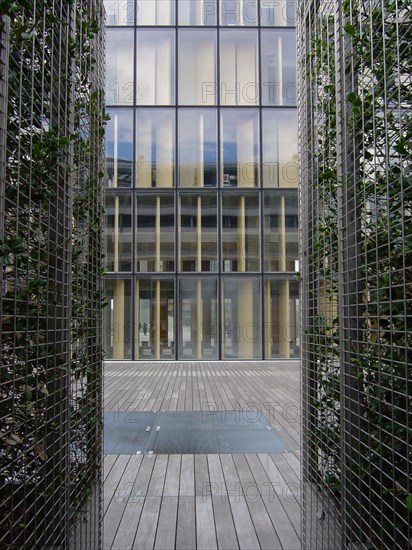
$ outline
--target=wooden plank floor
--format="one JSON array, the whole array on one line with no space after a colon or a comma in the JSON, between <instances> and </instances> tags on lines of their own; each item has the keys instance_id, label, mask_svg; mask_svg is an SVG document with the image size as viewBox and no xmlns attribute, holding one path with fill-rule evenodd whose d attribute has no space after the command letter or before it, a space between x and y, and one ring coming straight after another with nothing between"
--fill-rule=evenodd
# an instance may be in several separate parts
<instances>
[{"instance_id":1,"label":"wooden plank floor","mask_svg":"<svg viewBox=\"0 0 412 550\"><path fill-rule=\"evenodd\" d=\"M225 549L300 550L299 457L299 362L220 362L105 362L105 411L219 411L236 411L244 415L264 414L274 429L285 441L292 452L275 454L141 455L106 455L105 463L104 509L105 513L104 550L156 549L160 550L175 549L200 550Z\"/></svg>"}]
</instances>

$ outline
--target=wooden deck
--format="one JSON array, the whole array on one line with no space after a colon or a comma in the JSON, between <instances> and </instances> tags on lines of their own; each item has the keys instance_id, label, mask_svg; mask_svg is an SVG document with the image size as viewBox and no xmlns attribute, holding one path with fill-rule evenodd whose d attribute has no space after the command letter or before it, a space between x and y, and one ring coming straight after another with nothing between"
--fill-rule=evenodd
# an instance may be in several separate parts
<instances>
[{"instance_id":1,"label":"wooden deck","mask_svg":"<svg viewBox=\"0 0 412 550\"><path fill-rule=\"evenodd\" d=\"M299 459L299 364L295 362L221 362L106 362L105 367L105 411L261 411L292 451L276 454L244 454L106 455L105 462L104 508L105 513L104 550L167 549L207 550L218 549L233 550L237 549L300 550Z\"/></svg>"}]
</instances>

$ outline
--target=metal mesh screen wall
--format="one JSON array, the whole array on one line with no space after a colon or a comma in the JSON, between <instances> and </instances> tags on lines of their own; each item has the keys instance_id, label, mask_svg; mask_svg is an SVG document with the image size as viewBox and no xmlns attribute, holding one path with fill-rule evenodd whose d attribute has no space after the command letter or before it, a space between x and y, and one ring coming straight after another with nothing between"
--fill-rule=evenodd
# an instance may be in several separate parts
<instances>
[{"instance_id":1,"label":"metal mesh screen wall","mask_svg":"<svg viewBox=\"0 0 412 550\"><path fill-rule=\"evenodd\" d=\"M102 155L104 48L100 31L104 27L103 5L99 0L41 1L2 2L0 112L2 199L0 207L1 315L1 344L2 350L0 392L1 449L0 454L1 495L0 544L1 548L98 548L100 544L101 396L101 230L102 204L100 187Z\"/></svg>"},{"instance_id":2,"label":"metal mesh screen wall","mask_svg":"<svg viewBox=\"0 0 412 550\"><path fill-rule=\"evenodd\" d=\"M411 543L410 515L412 506L410 465L411 461L411 356L412 238L411 137L412 131L411 52L412 21L407 1L369 1L363 2L305 2L301 4L299 17L300 137L302 176L301 205L301 233L303 248L303 444L304 544L307 549L353 548L406 549Z\"/></svg>"}]
</instances>

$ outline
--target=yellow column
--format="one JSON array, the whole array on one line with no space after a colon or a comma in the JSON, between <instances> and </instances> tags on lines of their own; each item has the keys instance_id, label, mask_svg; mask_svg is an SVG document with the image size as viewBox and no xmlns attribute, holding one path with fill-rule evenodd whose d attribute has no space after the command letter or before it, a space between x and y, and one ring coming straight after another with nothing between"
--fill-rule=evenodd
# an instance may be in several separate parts
<instances>
[{"instance_id":1,"label":"yellow column","mask_svg":"<svg viewBox=\"0 0 412 550\"><path fill-rule=\"evenodd\" d=\"M119 198L117 195L115 198L114 227L114 271L117 272L119 271L119 225L120 211Z\"/></svg>"},{"instance_id":2,"label":"yellow column","mask_svg":"<svg viewBox=\"0 0 412 550\"><path fill-rule=\"evenodd\" d=\"M202 320L203 316L202 307L202 291L201 282L200 278L197 282L197 307L196 311L197 315L197 354L199 360L202 356Z\"/></svg>"},{"instance_id":3,"label":"yellow column","mask_svg":"<svg viewBox=\"0 0 412 550\"><path fill-rule=\"evenodd\" d=\"M198 136L197 159L195 170L195 179L197 187L204 187L204 116L205 115L201 114L199 119Z\"/></svg>"},{"instance_id":4,"label":"yellow column","mask_svg":"<svg viewBox=\"0 0 412 550\"><path fill-rule=\"evenodd\" d=\"M140 131L137 140L137 149L139 152L139 157L137 158L136 177L136 186L140 188L150 188L152 185L152 148L153 144L152 135L152 121L148 118L144 122L140 120Z\"/></svg>"},{"instance_id":5,"label":"yellow column","mask_svg":"<svg viewBox=\"0 0 412 550\"><path fill-rule=\"evenodd\" d=\"M279 344L280 354L282 358L290 358L290 345L289 338L290 318L289 295L289 281L285 280L280 283L279 306ZM285 215L285 198L283 195L280 200L279 213L279 249L280 263L279 270L285 272L286 270L286 238Z\"/></svg>"},{"instance_id":6,"label":"yellow column","mask_svg":"<svg viewBox=\"0 0 412 550\"><path fill-rule=\"evenodd\" d=\"M113 297L113 359L124 359L124 316L125 280L114 280Z\"/></svg>"},{"instance_id":7,"label":"yellow column","mask_svg":"<svg viewBox=\"0 0 412 550\"><path fill-rule=\"evenodd\" d=\"M113 187L117 187L118 185L118 115L114 113L114 157L113 161L114 165L113 186Z\"/></svg>"},{"instance_id":8,"label":"yellow column","mask_svg":"<svg viewBox=\"0 0 412 550\"><path fill-rule=\"evenodd\" d=\"M155 251L155 259L156 271L159 272L161 271L161 258L160 254L161 248L161 201L160 196L156 196L156 226L155 230L156 234Z\"/></svg>"},{"instance_id":9,"label":"yellow column","mask_svg":"<svg viewBox=\"0 0 412 550\"><path fill-rule=\"evenodd\" d=\"M283 105L283 73L282 68L283 70L282 40L282 36L280 33L277 39L278 45L278 49L277 72L277 86L276 95L278 95L277 100L277 105Z\"/></svg>"},{"instance_id":10,"label":"yellow column","mask_svg":"<svg viewBox=\"0 0 412 550\"><path fill-rule=\"evenodd\" d=\"M135 339L135 356L137 360L139 357L140 331L139 328L140 318L139 295L139 282L137 279L135 289L135 325L134 329Z\"/></svg>"},{"instance_id":11,"label":"yellow column","mask_svg":"<svg viewBox=\"0 0 412 550\"><path fill-rule=\"evenodd\" d=\"M199 194L197 197L197 264L196 268L198 272L201 272L202 268L202 214L202 210L201 197Z\"/></svg>"},{"instance_id":12,"label":"yellow column","mask_svg":"<svg viewBox=\"0 0 412 550\"><path fill-rule=\"evenodd\" d=\"M282 358L290 358L290 344L289 340L290 318L289 295L289 281L288 280L281 282L280 286L279 307L279 318L280 322L279 331L280 331L279 335L280 343L279 341L280 354Z\"/></svg>"},{"instance_id":13,"label":"yellow column","mask_svg":"<svg viewBox=\"0 0 412 550\"><path fill-rule=\"evenodd\" d=\"M290 312L290 321L289 334L290 338L288 338L296 344L293 345L296 345L297 333L297 324L298 320L296 314L296 304L294 300L293 303L293 307L289 308Z\"/></svg>"},{"instance_id":14,"label":"yellow column","mask_svg":"<svg viewBox=\"0 0 412 550\"><path fill-rule=\"evenodd\" d=\"M271 330L272 319L271 312L271 287L270 282L268 279L265 283L265 351L266 359L271 358L271 343L272 345Z\"/></svg>"},{"instance_id":15,"label":"yellow column","mask_svg":"<svg viewBox=\"0 0 412 550\"><path fill-rule=\"evenodd\" d=\"M215 66L214 51L209 40L204 39L198 43L196 65L197 69L196 74L196 85L197 83L196 98L197 104L208 105L214 105L215 102L213 94L204 94L203 82L213 82L215 78ZM203 115L201 115L202 119L203 121Z\"/></svg>"},{"instance_id":16,"label":"yellow column","mask_svg":"<svg viewBox=\"0 0 412 550\"><path fill-rule=\"evenodd\" d=\"M220 302L221 314L221 318L222 322L219 324L221 325L220 329L221 351L222 357L224 360L225 356L225 325L226 321L225 316L225 305L224 307L225 299L225 295L224 282L222 278L221 283L221 298Z\"/></svg>"},{"instance_id":17,"label":"yellow column","mask_svg":"<svg viewBox=\"0 0 412 550\"><path fill-rule=\"evenodd\" d=\"M241 280L239 284L238 301L238 312L239 334L239 344L238 348L239 358L253 358L253 352L254 344L253 340L256 331L253 325L253 283L249 280Z\"/></svg>"},{"instance_id":18,"label":"yellow column","mask_svg":"<svg viewBox=\"0 0 412 550\"><path fill-rule=\"evenodd\" d=\"M259 96L257 87L258 79L258 70L256 46L248 40L243 41L245 42L238 45L237 58L237 79L240 85L240 94L238 104L245 105L257 105ZM240 13L243 20L244 11L243 6L240 6ZM249 17L252 17L252 12L249 12Z\"/></svg>"},{"instance_id":19,"label":"yellow column","mask_svg":"<svg viewBox=\"0 0 412 550\"><path fill-rule=\"evenodd\" d=\"M238 187L255 187L256 185L254 161L254 135L253 118L250 116L244 117L238 119L237 131L238 171Z\"/></svg>"},{"instance_id":20,"label":"yellow column","mask_svg":"<svg viewBox=\"0 0 412 550\"><path fill-rule=\"evenodd\" d=\"M117 196L115 197L114 220L114 271L117 272L119 271L119 197ZM114 116L114 168L113 187L118 187L118 116L116 113Z\"/></svg>"},{"instance_id":21,"label":"yellow column","mask_svg":"<svg viewBox=\"0 0 412 550\"><path fill-rule=\"evenodd\" d=\"M156 296L155 298L156 302L155 306L156 316L155 323L156 321L156 343L155 341L156 358L160 360L160 354L161 322L161 281L157 279L156 284Z\"/></svg>"},{"instance_id":22,"label":"yellow column","mask_svg":"<svg viewBox=\"0 0 412 550\"><path fill-rule=\"evenodd\" d=\"M245 209L245 196L241 196L239 200L239 205L238 228L238 271L242 272L246 271L246 239L245 218L246 214Z\"/></svg>"},{"instance_id":23,"label":"yellow column","mask_svg":"<svg viewBox=\"0 0 412 550\"><path fill-rule=\"evenodd\" d=\"M153 69L155 73L155 100L157 105L166 105L171 103L171 83L169 78L164 78L165 75L170 75L172 69L171 65L172 61L171 48L171 44L167 39L162 41L156 41L156 60Z\"/></svg>"},{"instance_id":24,"label":"yellow column","mask_svg":"<svg viewBox=\"0 0 412 550\"><path fill-rule=\"evenodd\" d=\"M156 187L173 187L173 124L164 122L158 125L156 133Z\"/></svg>"},{"instance_id":25,"label":"yellow column","mask_svg":"<svg viewBox=\"0 0 412 550\"><path fill-rule=\"evenodd\" d=\"M279 227L278 231L279 253L279 271L286 272L286 237L285 218L286 214L285 209L285 196L282 195L280 198L279 211Z\"/></svg>"},{"instance_id":26,"label":"yellow column","mask_svg":"<svg viewBox=\"0 0 412 550\"><path fill-rule=\"evenodd\" d=\"M177 239L178 255L178 263L180 271L183 271L183 265L181 249L182 249L182 244L181 233L182 235L181 226L181 215L182 217L181 210L182 210L181 197L179 193L178 198L178 235Z\"/></svg>"}]
</instances>

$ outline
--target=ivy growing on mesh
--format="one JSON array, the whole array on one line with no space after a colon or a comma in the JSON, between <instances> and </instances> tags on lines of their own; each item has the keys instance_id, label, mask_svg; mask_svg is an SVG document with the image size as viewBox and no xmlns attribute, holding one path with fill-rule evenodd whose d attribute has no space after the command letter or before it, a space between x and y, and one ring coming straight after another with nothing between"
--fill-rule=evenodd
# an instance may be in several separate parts
<instances>
[{"instance_id":1,"label":"ivy growing on mesh","mask_svg":"<svg viewBox=\"0 0 412 550\"><path fill-rule=\"evenodd\" d=\"M0 546L8 548L34 548L53 544L67 547L69 539L79 547L98 548L100 535L101 396L101 312L103 297L101 285L102 153L104 114L103 79L104 75L103 4L97 0L41 1L0 1L2 72L1 76L2 154L2 190L0 207L1 337L0 427L1 433L0 467L1 495ZM89 522L76 530L80 518L86 514Z\"/></svg>"}]
</instances>

